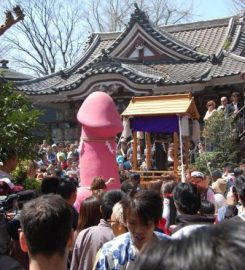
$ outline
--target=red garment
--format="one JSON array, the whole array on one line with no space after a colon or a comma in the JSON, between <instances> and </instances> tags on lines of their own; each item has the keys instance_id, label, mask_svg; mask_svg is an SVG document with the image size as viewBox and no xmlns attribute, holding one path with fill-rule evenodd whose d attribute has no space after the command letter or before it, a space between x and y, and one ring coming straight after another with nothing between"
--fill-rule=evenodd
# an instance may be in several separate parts
<instances>
[{"instance_id":1,"label":"red garment","mask_svg":"<svg viewBox=\"0 0 245 270\"><path fill-rule=\"evenodd\" d=\"M162 233L168 234L166 235L170 235L171 234L169 230L166 228L165 229L166 219L162 218L159 222L157 226L157 228L158 228L164 232Z\"/></svg>"},{"instance_id":2,"label":"red garment","mask_svg":"<svg viewBox=\"0 0 245 270\"><path fill-rule=\"evenodd\" d=\"M66 161L62 162L61 162L60 166L63 171L67 169L68 166Z\"/></svg>"}]
</instances>

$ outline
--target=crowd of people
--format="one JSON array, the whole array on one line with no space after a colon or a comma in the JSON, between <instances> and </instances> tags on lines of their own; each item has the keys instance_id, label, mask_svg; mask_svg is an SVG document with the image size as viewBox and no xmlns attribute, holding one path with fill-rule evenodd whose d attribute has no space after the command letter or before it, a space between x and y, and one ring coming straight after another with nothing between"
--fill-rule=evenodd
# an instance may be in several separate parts
<instances>
[{"instance_id":1,"label":"crowd of people","mask_svg":"<svg viewBox=\"0 0 245 270\"><path fill-rule=\"evenodd\" d=\"M91 186L91 195L81 203L79 213L74 206L77 192L77 179L73 177L62 177L55 175L44 175L41 184L41 194L24 204L19 217L8 221L13 230L21 229L21 233L15 239L10 252L6 250L0 257L0 269L62 269L78 270L101 269L150 269L197 269L198 260L203 251L203 268L199 264L198 269L204 269L209 263L210 257L214 262L212 269L243 269L238 260L245 251L242 240L245 216L245 162L243 159L239 167L234 167L230 164L226 164L222 170L217 169L212 172L212 181L202 172L194 170L186 171L186 181L179 184L174 175L169 175L145 185L141 183L140 174L128 172L125 179L121 179L121 190L107 190L110 182L98 176L93 179ZM231 261L224 256L228 244L234 245L234 250L230 250L232 256L236 258L235 268L229 268ZM219 249L219 253L212 254L215 249ZM13 164L6 167L13 169ZM204 247L211 249L205 252ZM226 263L228 268L222 268ZM12 157L11 162L16 159ZM178 267L183 264L183 268Z\"/></svg>"},{"instance_id":2,"label":"crowd of people","mask_svg":"<svg viewBox=\"0 0 245 270\"><path fill-rule=\"evenodd\" d=\"M241 113L241 111L240 111L244 105L244 102L241 102L240 95L240 93L238 92L233 92L231 95L229 104L228 99L226 96L221 97L220 101L221 105L218 106L216 110L216 104L214 100L209 100L206 104L207 109L206 113L204 117L204 121L207 121L209 118L210 117L217 112L223 112L225 116L234 115Z\"/></svg>"},{"instance_id":3,"label":"crowd of people","mask_svg":"<svg viewBox=\"0 0 245 270\"><path fill-rule=\"evenodd\" d=\"M228 163L221 168L217 168L207 175L193 166L186 171L185 182L179 182L174 174L167 174L146 183L142 181L140 173L131 172L133 149L132 141L121 138L118 144L116 157L121 187L117 190L110 190L110 183L116 180L112 178L107 179L97 176L91 179L90 193L78 207L75 203L80 182L79 167L79 143L64 142L56 144L49 144L45 141L36 147L37 157L26 165L26 177L40 182L40 190L28 199L21 210L14 213L5 213L1 208L0 215L0 234L10 237L0 237L0 270L22 269L39 270L59 269L82 270L102 270L187 269L244 269L242 261L245 252L244 239L245 231L245 159L236 165ZM18 154L14 151L8 151L8 158L0 163L0 195L17 194L27 196L23 187L13 183L11 174L18 164ZM226 97L222 97L217 111L222 110L225 114L238 113L241 108L237 93L233 93L229 105ZM137 151L137 161L141 170L149 170L145 161L146 153L144 145L139 139ZM173 153L174 145L170 142L165 150L167 166L171 168L173 164ZM208 110L203 120L207 121L216 111L215 104L212 100L207 103ZM199 144L199 154L204 150L202 144ZM151 151L154 157L154 146Z\"/></svg>"}]
</instances>

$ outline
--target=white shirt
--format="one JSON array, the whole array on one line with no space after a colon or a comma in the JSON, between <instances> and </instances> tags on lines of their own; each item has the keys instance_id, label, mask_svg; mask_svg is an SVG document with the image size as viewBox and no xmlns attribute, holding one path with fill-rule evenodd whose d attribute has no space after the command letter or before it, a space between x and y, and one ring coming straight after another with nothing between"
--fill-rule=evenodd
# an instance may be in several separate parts
<instances>
[{"instance_id":1,"label":"white shirt","mask_svg":"<svg viewBox=\"0 0 245 270\"><path fill-rule=\"evenodd\" d=\"M211 111L207 111L205 115L203 120L206 121L204 120L208 120L208 118L210 118L213 114L213 113L217 111L218 110L214 109Z\"/></svg>"}]
</instances>

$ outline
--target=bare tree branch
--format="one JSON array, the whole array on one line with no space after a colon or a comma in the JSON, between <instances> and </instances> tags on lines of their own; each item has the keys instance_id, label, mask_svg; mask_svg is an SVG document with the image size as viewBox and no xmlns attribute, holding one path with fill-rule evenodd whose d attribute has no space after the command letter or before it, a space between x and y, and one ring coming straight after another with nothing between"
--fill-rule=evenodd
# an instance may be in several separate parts
<instances>
[{"instance_id":1,"label":"bare tree branch","mask_svg":"<svg viewBox=\"0 0 245 270\"><path fill-rule=\"evenodd\" d=\"M97 31L103 32L112 31L122 31L127 24L134 9L134 5L135 0L91 0L87 1L79 0L9 0L11 6L21 3L25 13L25 20L9 30L4 36L4 41L7 40L6 46L11 48L11 52L8 56L12 55L13 60L22 62L22 66L39 74L49 74L73 64L77 59L82 47L83 39L90 29L91 33ZM188 20L192 14L192 6L187 7L184 1L177 6L177 1L171 0L137 0L139 7L147 12L152 22L157 26L161 26L165 24L182 22Z\"/></svg>"},{"instance_id":2,"label":"bare tree branch","mask_svg":"<svg viewBox=\"0 0 245 270\"><path fill-rule=\"evenodd\" d=\"M233 4L236 10L238 11L245 10L245 0L233 0Z\"/></svg>"},{"instance_id":3,"label":"bare tree branch","mask_svg":"<svg viewBox=\"0 0 245 270\"><path fill-rule=\"evenodd\" d=\"M97 31L120 31L124 28L127 23L134 8L134 4L135 0L92 0L89 5L84 7L84 16L89 27L92 32ZM177 1L169 0L139 0L137 2L139 7L144 10L148 12L151 20L155 25L160 26L171 23L172 24L179 22L183 22L189 19L193 15L192 12L193 8L192 3L187 6L184 2L177 5Z\"/></svg>"},{"instance_id":4,"label":"bare tree branch","mask_svg":"<svg viewBox=\"0 0 245 270\"><path fill-rule=\"evenodd\" d=\"M60 69L65 68L73 63L77 60L77 54L82 48L82 41L84 37L83 31L80 26L83 25L83 18L81 14L78 1L74 0L11 0L14 1L20 1L25 11L26 16L24 21L15 27L14 31L7 31L6 38L8 44L12 44L13 49L12 50L13 60L23 61L23 67L25 64L27 68L35 69L35 64L37 67L34 73L45 74L50 74ZM21 50L22 54L19 53Z\"/></svg>"}]
</instances>

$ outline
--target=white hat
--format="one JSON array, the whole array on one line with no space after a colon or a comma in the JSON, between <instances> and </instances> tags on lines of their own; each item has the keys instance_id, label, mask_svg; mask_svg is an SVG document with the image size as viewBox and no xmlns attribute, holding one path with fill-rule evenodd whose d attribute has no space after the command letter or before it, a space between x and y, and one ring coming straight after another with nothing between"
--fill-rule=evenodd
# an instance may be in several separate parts
<instances>
[{"instance_id":1,"label":"white hat","mask_svg":"<svg viewBox=\"0 0 245 270\"><path fill-rule=\"evenodd\" d=\"M198 178L204 178L204 174L202 172L198 171L194 171L191 173L191 177Z\"/></svg>"}]
</instances>

